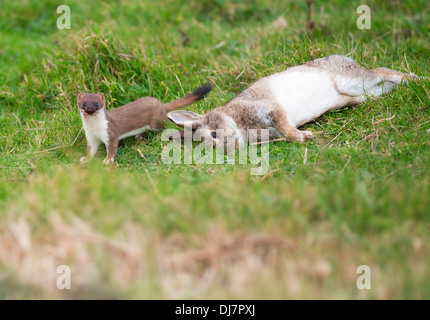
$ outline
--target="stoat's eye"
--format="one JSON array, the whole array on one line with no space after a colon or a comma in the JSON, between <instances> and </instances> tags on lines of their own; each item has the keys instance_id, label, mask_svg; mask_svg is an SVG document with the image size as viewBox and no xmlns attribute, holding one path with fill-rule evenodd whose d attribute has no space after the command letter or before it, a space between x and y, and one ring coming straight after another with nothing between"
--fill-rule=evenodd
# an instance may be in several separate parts
<instances>
[{"instance_id":1,"label":"stoat's eye","mask_svg":"<svg viewBox=\"0 0 430 320\"><path fill-rule=\"evenodd\" d=\"M211 135L215 140L217 136L216 134L216 131L212 131L211 134Z\"/></svg>"},{"instance_id":2,"label":"stoat's eye","mask_svg":"<svg viewBox=\"0 0 430 320\"><path fill-rule=\"evenodd\" d=\"M99 106L98 103L95 103L95 107L98 107Z\"/></svg>"},{"instance_id":3,"label":"stoat's eye","mask_svg":"<svg viewBox=\"0 0 430 320\"><path fill-rule=\"evenodd\" d=\"M86 102L85 101L82 105L84 108L86 106Z\"/></svg>"}]
</instances>

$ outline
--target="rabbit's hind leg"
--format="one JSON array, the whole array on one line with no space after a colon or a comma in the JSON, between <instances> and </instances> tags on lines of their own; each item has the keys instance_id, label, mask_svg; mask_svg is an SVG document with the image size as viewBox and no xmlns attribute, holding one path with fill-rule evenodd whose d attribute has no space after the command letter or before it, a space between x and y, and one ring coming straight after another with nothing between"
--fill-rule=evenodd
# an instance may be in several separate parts
<instances>
[{"instance_id":1,"label":"rabbit's hind leg","mask_svg":"<svg viewBox=\"0 0 430 320\"><path fill-rule=\"evenodd\" d=\"M385 68L379 68L377 69L367 70L362 76L353 78L351 77L337 76L335 79L336 88L342 96L342 101L345 101L345 105L362 103L364 101L370 96L376 97L388 93L393 89L395 85L399 84L404 80L413 78L415 75L408 75L392 70Z\"/></svg>"},{"instance_id":2,"label":"rabbit's hind leg","mask_svg":"<svg viewBox=\"0 0 430 320\"><path fill-rule=\"evenodd\" d=\"M369 70L374 73L377 77L381 79L381 81L386 81L394 83L399 84L403 81L407 82L407 80L410 80L418 78L417 77L414 73L408 74L407 74L387 68L383 67L379 68Z\"/></svg>"},{"instance_id":3,"label":"rabbit's hind leg","mask_svg":"<svg viewBox=\"0 0 430 320\"><path fill-rule=\"evenodd\" d=\"M364 101L369 95L375 97L391 92L395 86L403 82L407 83L407 81L418 77L414 74L407 74L386 68L382 67L383 68L379 68L368 70L374 77L368 77L364 83L363 89L364 93L355 98L359 101Z\"/></svg>"},{"instance_id":4,"label":"rabbit's hind leg","mask_svg":"<svg viewBox=\"0 0 430 320\"><path fill-rule=\"evenodd\" d=\"M341 99L343 101L345 101L345 105L354 105L359 104L367 100L368 97L377 97L390 92L396 84L388 81L384 82L381 81L376 83L367 83L362 89L362 94L347 95L343 95Z\"/></svg>"}]
</instances>

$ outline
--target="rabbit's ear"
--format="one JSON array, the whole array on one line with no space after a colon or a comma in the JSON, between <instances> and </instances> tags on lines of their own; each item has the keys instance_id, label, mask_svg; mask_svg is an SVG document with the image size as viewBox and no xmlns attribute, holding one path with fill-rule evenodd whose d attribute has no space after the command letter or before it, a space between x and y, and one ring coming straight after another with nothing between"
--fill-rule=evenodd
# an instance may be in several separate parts
<instances>
[{"instance_id":1,"label":"rabbit's ear","mask_svg":"<svg viewBox=\"0 0 430 320\"><path fill-rule=\"evenodd\" d=\"M204 115L201 115L191 111L183 110L174 110L176 111L172 111L167 114L168 119L170 120L177 125L181 127L185 127L187 125L191 125L192 128L198 127L197 126L204 117Z\"/></svg>"}]
</instances>

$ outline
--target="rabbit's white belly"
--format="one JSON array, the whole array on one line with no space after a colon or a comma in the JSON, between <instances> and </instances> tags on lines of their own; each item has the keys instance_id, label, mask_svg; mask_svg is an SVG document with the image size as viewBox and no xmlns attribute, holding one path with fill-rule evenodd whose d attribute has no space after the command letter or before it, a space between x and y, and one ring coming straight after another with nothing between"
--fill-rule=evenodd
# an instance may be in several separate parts
<instances>
[{"instance_id":1,"label":"rabbit's white belly","mask_svg":"<svg viewBox=\"0 0 430 320\"><path fill-rule=\"evenodd\" d=\"M327 73L315 71L306 71L292 70L273 75L269 77L269 84L273 95L281 107L285 110L289 124L295 127L299 126L316 118L325 112L336 107L338 101L341 96L337 90L334 83L331 78Z\"/></svg>"}]
</instances>

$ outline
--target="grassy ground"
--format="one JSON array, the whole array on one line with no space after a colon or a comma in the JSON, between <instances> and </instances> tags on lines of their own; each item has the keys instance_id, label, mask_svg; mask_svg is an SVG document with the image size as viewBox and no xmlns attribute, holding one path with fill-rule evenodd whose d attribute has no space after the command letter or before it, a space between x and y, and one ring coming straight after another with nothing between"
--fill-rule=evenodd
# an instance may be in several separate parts
<instances>
[{"instance_id":1,"label":"grassy ground","mask_svg":"<svg viewBox=\"0 0 430 320\"><path fill-rule=\"evenodd\" d=\"M270 173L264 177L250 175L250 165L168 165L161 162L162 141L159 134L150 134L146 142L127 138L119 148L116 167L108 169L101 164L105 150L85 169L77 164L86 147L75 99L79 91L97 91L105 93L111 109L148 94L167 103L211 79L217 87L206 99L189 108L200 113L222 105L255 80L294 65L330 54L346 54L368 68L382 66L429 76L430 25L428 1L366 1L372 11L371 30L359 30L356 26L358 1L316 1L313 10L316 28L310 36L306 29L306 1L250 1L243 5L234 1L124 1L118 2L64 1L72 10L72 30L57 30L56 25L58 0L31 1L2 3L0 19L0 298L12 299L21 298L240 298L281 299L288 298L395 299L430 298L430 203L429 80L396 88L391 94L340 111L328 113L304 127L316 133L317 138L305 144L278 142L270 144ZM69 265L72 273L72 290L57 290L58 265ZM371 270L371 290L357 290L357 266L368 265ZM272 25L281 15L288 26Z\"/></svg>"}]
</instances>

